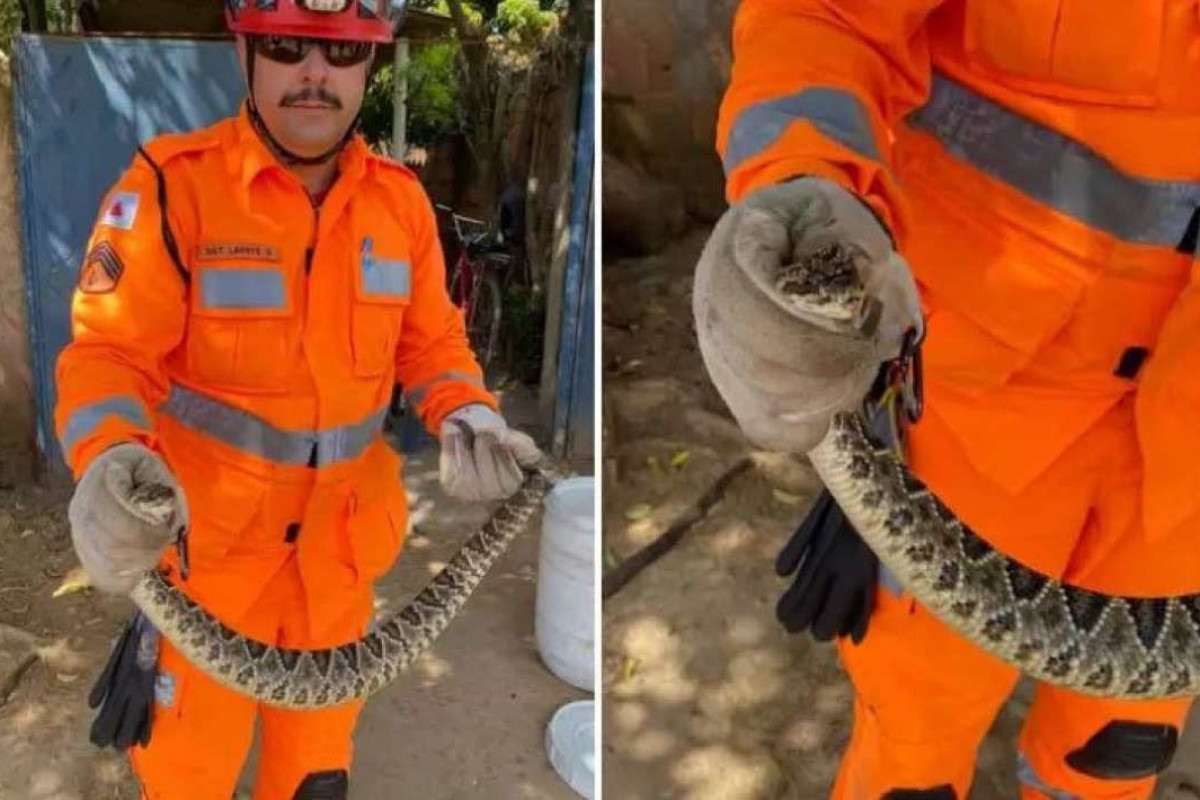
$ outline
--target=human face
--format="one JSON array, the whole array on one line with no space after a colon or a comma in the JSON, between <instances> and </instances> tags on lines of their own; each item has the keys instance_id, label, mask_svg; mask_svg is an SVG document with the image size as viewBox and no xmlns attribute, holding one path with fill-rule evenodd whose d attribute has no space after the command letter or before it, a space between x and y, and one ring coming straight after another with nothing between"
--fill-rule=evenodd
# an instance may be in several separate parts
<instances>
[{"instance_id":1,"label":"human face","mask_svg":"<svg viewBox=\"0 0 1200 800\"><path fill-rule=\"evenodd\" d=\"M273 48L259 47L255 60L253 93L258 110L268 129L283 147L303 157L319 156L338 143L361 108L371 58L346 66L332 66L320 47L312 47L294 64L270 58ZM237 43L240 63L245 64L246 47L252 46L245 36L239 36Z\"/></svg>"}]
</instances>

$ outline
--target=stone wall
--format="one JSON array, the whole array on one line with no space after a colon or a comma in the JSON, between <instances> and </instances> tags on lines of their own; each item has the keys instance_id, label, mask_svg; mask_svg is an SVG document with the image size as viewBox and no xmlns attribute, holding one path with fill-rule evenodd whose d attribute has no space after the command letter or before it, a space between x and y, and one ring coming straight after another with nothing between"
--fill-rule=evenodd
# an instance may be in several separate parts
<instances>
[{"instance_id":1,"label":"stone wall","mask_svg":"<svg viewBox=\"0 0 1200 800\"><path fill-rule=\"evenodd\" d=\"M678 201L692 218L708 223L716 219L724 208L722 172L715 148L715 128L718 107L729 75L731 23L737 0L604 0L603 139L605 153L633 171L676 189ZM669 228L674 224L669 217L649 227ZM671 190L659 187L651 192L660 197ZM630 217L643 217L648 210L639 209Z\"/></svg>"}]
</instances>

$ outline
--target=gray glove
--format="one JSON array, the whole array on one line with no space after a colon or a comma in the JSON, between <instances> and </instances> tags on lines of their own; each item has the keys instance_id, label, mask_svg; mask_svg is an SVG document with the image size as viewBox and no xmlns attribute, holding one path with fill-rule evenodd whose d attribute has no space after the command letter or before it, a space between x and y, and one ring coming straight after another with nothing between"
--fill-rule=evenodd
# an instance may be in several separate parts
<instances>
[{"instance_id":1,"label":"gray glove","mask_svg":"<svg viewBox=\"0 0 1200 800\"><path fill-rule=\"evenodd\" d=\"M68 512L73 544L83 567L96 587L107 592L127 595L144 571L155 567L165 549L186 530L189 518L185 495L165 462L143 445L130 443L113 447L98 456L83 474L70 502ZM156 501L151 487L165 487Z\"/></svg>"},{"instance_id":2,"label":"gray glove","mask_svg":"<svg viewBox=\"0 0 1200 800\"><path fill-rule=\"evenodd\" d=\"M755 191L725 213L716 226L699 261L694 284L693 307L700 348L709 376L746 436L758 446L770 450L805 453L823 438L835 413L858 407L870 389L882 362L897 357L908 329L924 334L917 288L906 263L896 254L886 231L862 202L832 182L818 178L803 178ZM868 327L859 327L853 319L833 319L800 309L774 286L779 269L833 243L849 250L866 295L877 300L881 315Z\"/></svg>"},{"instance_id":3,"label":"gray glove","mask_svg":"<svg viewBox=\"0 0 1200 800\"><path fill-rule=\"evenodd\" d=\"M452 496L469 501L504 499L516 493L525 479L521 467L534 468L544 456L530 436L508 427L502 416L484 404L471 404L458 409L445 418L441 427L440 480L445 491Z\"/></svg>"}]
</instances>

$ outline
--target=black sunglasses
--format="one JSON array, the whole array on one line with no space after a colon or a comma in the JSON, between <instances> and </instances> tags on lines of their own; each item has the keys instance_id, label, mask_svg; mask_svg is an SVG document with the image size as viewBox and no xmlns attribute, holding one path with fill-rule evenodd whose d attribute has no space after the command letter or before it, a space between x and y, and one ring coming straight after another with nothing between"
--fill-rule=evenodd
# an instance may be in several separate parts
<instances>
[{"instance_id":1,"label":"black sunglasses","mask_svg":"<svg viewBox=\"0 0 1200 800\"><path fill-rule=\"evenodd\" d=\"M304 60L314 47L319 47L328 65L341 68L361 64L372 56L373 46L370 42L334 40L276 35L275 34L255 36L253 44L257 54L272 61L284 64L297 64Z\"/></svg>"}]
</instances>

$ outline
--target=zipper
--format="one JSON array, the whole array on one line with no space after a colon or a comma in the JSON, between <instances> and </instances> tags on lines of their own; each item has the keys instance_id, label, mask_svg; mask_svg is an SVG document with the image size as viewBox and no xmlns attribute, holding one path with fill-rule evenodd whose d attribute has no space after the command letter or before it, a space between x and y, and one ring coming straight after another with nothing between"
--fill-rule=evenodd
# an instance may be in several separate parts
<instances>
[{"instance_id":1,"label":"zipper","mask_svg":"<svg viewBox=\"0 0 1200 800\"><path fill-rule=\"evenodd\" d=\"M309 247L305 250L305 271L306 277L311 275L312 266L319 234L320 216L320 208L314 204L312 196L306 192L306 195L313 213L313 232Z\"/></svg>"}]
</instances>

